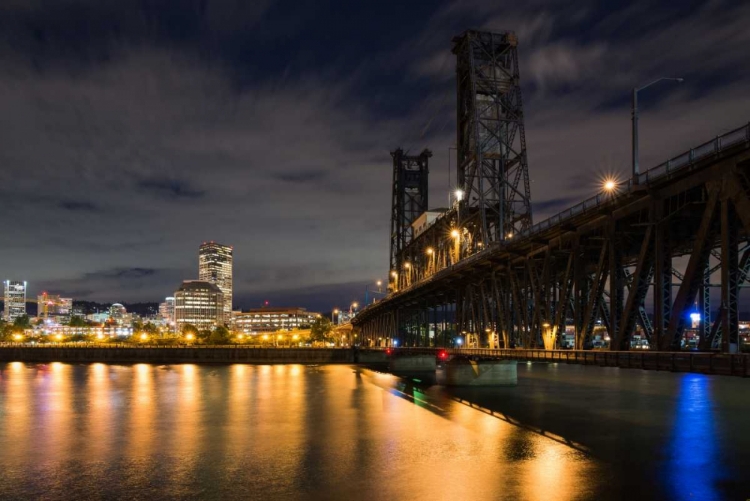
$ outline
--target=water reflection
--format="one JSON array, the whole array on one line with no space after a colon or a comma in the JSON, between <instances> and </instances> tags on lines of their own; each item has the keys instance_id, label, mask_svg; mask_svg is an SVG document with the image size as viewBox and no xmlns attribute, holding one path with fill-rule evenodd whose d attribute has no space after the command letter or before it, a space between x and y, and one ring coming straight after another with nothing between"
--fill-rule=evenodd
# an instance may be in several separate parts
<instances>
[{"instance_id":1,"label":"water reflection","mask_svg":"<svg viewBox=\"0 0 750 501\"><path fill-rule=\"evenodd\" d=\"M672 487L678 499L719 500L721 496L717 490L718 483L721 479L721 472L716 460L717 444L718 440L712 407L711 381L708 376L691 374L682 376L675 415L674 430L670 446L669 471Z\"/></svg>"},{"instance_id":2,"label":"water reflection","mask_svg":"<svg viewBox=\"0 0 750 501\"><path fill-rule=\"evenodd\" d=\"M106 461L111 449L112 434L113 408L116 402L112 398L112 390L108 364L96 363L88 366L88 384L85 391L87 397L88 419L84 431L85 440L84 445L87 451L87 455L95 461Z\"/></svg>"},{"instance_id":3,"label":"water reflection","mask_svg":"<svg viewBox=\"0 0 750 501\"><path fill-rule=\"evenodd\" d=\"M634 483L641 482L642 499L664 498L661 492L672 488L670 496L679 499L726 499L717 487L725 474L713 406L712 379L701 376L658 375L676 386L650 384L645 393L621 393L611 401L621 407L609 407L600 400L601 415L590 410L589 395L609 395L600 384L577 387L584 405L575 404L574 393L549 407L559 389L542 383L538 373L533 384L547 392L533 397L534 407L522 399L532 388L489 389L484 400L461 398L441 388L404 381L393 376L341 366L265 365L200 366L196 365L151 366L0 364L0 448L5 468L0 480L0 498L35 499L38 492L52 492L60 499L125 499L134 498L227 499L250 496L260 499L466 499L468 491L473 499L620 499ZM657 458L639 442L638 471L616 462L616 457L598 457L610 448L622 457L643 423L656 430L647 437L661 436L669 457ZM668 405L646 413L643 394L662 402L670 390L676 409ZM650 492L647 488L655 479L642 475L643 470L656 472L666 464L668 475L655 475L662 485ZM568 434L591 441L589 451L557 434ZM544 410L551 409L558 426L542 427ZM624 420L633 404L638 410L632 421ZM554 378L564 378L567 369L555 369ZM510 403L502 412L492 402ZM633 389L645 384L636 377ZM616 437L627 431L623 443Z\"/></svg>"}]
</instances>

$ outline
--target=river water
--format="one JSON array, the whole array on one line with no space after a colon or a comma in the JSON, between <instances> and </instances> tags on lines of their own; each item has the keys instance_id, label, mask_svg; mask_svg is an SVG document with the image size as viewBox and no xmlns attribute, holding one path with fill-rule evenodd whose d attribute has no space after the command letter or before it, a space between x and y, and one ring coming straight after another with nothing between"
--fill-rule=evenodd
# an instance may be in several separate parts
<instances>
[{"instance_id":1,"label":"river water","mask_svg":"<svg viewBox=\"0 0 750 501\"><path fill-rule=\"evenodd\" d=\"M348 366L258 365L197 366L189 365L22 364L0 364L0 499L118 500L191 499L473 500L496 499L552 500L613 499L744 500L750 498L750 381L736 378L547 364L519 364L519 386L511 388L447 390Z\"/></svg>"}]
</instances>

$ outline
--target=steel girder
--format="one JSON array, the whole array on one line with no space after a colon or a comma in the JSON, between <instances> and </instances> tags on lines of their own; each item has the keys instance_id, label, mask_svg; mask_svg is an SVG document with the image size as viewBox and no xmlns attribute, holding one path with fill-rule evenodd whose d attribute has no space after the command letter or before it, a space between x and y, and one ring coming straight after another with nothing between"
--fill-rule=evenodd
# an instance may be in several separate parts
<instances>
[{"instance_id":1,"label":"steel girder","mask_svg":"<svg viewBox=\"0 0 750 501\"><path fill-rule=\"evenodd\" d=\"M453 52L456 56L457 92L457 130L458 186L466 194L459 203L459 228L466 228L475 244L481 242L484 247L494 242L500 242L531 226L531 205L522 99L518 66L517 38L513 32L490 33L470 30L454 38Z\"/></svg>"}]
</instances>

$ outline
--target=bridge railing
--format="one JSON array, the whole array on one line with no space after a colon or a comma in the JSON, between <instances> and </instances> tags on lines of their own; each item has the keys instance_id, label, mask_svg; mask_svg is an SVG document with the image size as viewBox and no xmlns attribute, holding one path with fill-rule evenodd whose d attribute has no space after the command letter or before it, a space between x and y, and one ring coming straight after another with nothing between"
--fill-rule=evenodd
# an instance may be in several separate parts
<instances>
[{"instance_id":1,"label":"bridge railing","mask_svg":"<svg viewBox=\"0 0 750 501\"><path fill-rule=\"evenodd\" d=\"M604 367L637 368L648 370L701 373L750 377L750 354L725 354L706 352L617 351L597 350L563 350L517 349L459 348L407 348L396 348L394 352L433 353L445 351L452 355L458 355L535 362L564 363L586 365L595 365Z\"/></svg>"},{"instance_id":2,"label":"bridge railing","mask_svg":"<svg viewBox=\"0 0 750 501\"><path fill-rule=\"evenodd\" d=\"M750 124L743 127L730 131L677 156L640 174L638 178L638 184L642 185L668 176L686 168L712 155L744 142L750 142ZM612 195L600 193L543 221L520 233L521 237L532 235L545 230L563 221L600 206L604 203L613 199ZM621 193L626 194L632 192L634 187L632 178L623 189Z\"/></svg>"}]
</instances>

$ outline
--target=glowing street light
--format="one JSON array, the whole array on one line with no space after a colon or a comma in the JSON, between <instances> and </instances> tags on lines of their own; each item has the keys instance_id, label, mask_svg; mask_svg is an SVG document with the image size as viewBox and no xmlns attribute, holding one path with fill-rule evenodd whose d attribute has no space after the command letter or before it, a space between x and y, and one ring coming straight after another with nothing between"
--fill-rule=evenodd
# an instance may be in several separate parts
<instances>
[{"instance_id":1,"label":"glowing street light","mask_svg":"<svg viewBox=\"0 0 750 501\"><path fill-rule=\"evenodd\" d=\"M185 336L188 341L190 341L194 340L194 334L190 333L189 333Z\"/></svg>"},{"instance_id":2,"label":"glowing street light","mask_svg":"<svg viewBox=\"0 0 750 501\"><path fill-rule=\"evenodd\" d=\"M411 268L411 264L409 262L405 262L407 263L404 263L404 268L408 270L409 269Z\"/></svg>"},{"instance_id":3,"label":"glowing street light","mask_svg":"<svg viewBox=\"0 0 750 501\"><path fill-rule=\"evenodd\" d=\"M429 246L426 250L426 254L428 255L432 255L434 254L434 250L430 247Z\"/></svg>"},{"instance_id":4,"label":"glowing street light","mask_svg":"<svg viewBox=\"0 0 750 501\"><path fill-rule=\"evenodd\" d=\"M146 333L142 333L140 336L141 341L146 341L148 339L148 335Z\"/></svg>"},{"instance_id":5,"label":"glowing street light","mask_svg":"<svg viewBox=\"0 0 750 501\"><path fill-rule=\"evenodd\" d=\"M615 191L617 187L617 181L611 178L609 178L604 180L603 185L603 189L607 192L611 192Z\"/></svg>"},{"instance_id":6,"label":"glowing street light","mask_svg":"<svg viewBox=\"0 0 750 501\"><path fill-rule=\"evenodd\" d=\"M455 229L451 231L451 237L455 239L459 239L460 237L460 232L456 229Z\"/></svg>"},{"instance_id":7,"label":"glowing street light","mask_svg":"<svg viewBox=\"0 0 750 501\"><path fill-rule=\"evenodd\" d=\"M456 200L460 202L463 198L464 194L463 190L459 189L456 189L454 193Z\"/></svg>"}]
</instances>

